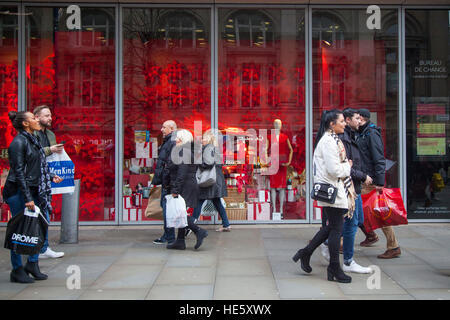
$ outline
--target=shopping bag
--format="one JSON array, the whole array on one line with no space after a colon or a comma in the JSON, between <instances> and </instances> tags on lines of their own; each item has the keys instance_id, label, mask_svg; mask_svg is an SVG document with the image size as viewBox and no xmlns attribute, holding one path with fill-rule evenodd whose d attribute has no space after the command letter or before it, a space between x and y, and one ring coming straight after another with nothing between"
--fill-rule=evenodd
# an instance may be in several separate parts
<instances>
[{"instance_id":1,"label":"shopping bag","mask_svg":"<svg viewBox=\"0 0 450 320\"><path fill-rule=\"evenodd\" d=\"M214 216L219 213L218 212L215 207L212 201L211 200L207 200L203 202L201 209L201 215L206 216ZM224 208L226 208L226 203L224 199L222 198L221 197L221 202Z\"/></svg>"},{"instance_id":2,"label":"shopping bag","mask_svg":"<svg viewBox=\"0 0 450 320\"><path fill-rule=\"evenodd\" d=\"M368 194L362 195L364 216L364 225L367 231L372 231L376 229L388 226L393 226L397 225L408 224L407 216L407 212L404 206L400 190L399 188L383 188L381 195L375 189Z\"/></svg>"},{"instance_id":3,"label":"shopping bag","mask_svg":"<svg viewBox=\"0 0 450 320\"><path fill-rule=\"evenodd\" d=\"M147 218L158 220L163 220L163 210L160 204L161 200L161 193L162 189L161 186L155 186L150 190L148 204L144 213Z\"/></svg>"},{"instance_id":4,"label":"shopping bag","mask_svg":"<svg viewBox=\"0 0 450 320\"><path fill-rule=\"evenodd\" d=\"M185 201L180 194L176 198L171 195L166 195L166 224L168 228L183 228L187 226L187 210Z\"/></svg>"},{"instance_id":5,"label":"shopping bag","mask_svg":"<svg viewBox=\"0 0 450 320\"><path fill-rule=\"evenodd\" d=\"M52 182L52 194L58 194L73 193L75 188L74 181L74 177L75 169L74 164L70 158L64 150L60 153L54 153L47 157L46 159L50 172L57 175L63 179L60 183L56 184L57 183Z\"/></svg>"},{"instance_id":6,"label":"shopping bag","mask_svg":"<svg viewBox=\"0 0 450 320\"><path fill-rule=\"evenodd\" d=\"M45 236L47 232L49 223L42 214L36 205L34 213L25 208L24 212L20 213L8 221L6 233L4 247L12 250L18 254L32 255L39 253L44 244Z\"/></svg>"}]
</instances>

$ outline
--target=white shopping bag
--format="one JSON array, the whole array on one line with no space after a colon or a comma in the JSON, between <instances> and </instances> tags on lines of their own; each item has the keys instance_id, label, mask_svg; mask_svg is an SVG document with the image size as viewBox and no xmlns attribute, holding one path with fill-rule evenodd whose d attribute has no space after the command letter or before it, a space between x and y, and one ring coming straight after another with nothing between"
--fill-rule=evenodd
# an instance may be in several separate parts
<instances>
[{"instance_id":1,"label":"white shopping bag","mask_svg":"<svg viewBox=\"0 0 450 320\"><path fill-rule=\"evenodd\" d=\"M183 228L187 226L187 210L185 201L180 194L175 198L170 194L165 196L166 200L166 224L168 228Z\"/></svg>"},{"instance_id":2,"label":"white shopping bag","mask_svg":"<svg viewBox=\"0 0 450 320\"><path fill-rule=\"evenodd\" d=\"M74 165L70 158L67 154L64 149L61 153L54 153L47 157L46 159L50 172L57 175L63 179L59 184L52 182L52 194L56 194L73 193L75 188L74 183L74 174L75 170Z\"/></svg>"}]
</instances>

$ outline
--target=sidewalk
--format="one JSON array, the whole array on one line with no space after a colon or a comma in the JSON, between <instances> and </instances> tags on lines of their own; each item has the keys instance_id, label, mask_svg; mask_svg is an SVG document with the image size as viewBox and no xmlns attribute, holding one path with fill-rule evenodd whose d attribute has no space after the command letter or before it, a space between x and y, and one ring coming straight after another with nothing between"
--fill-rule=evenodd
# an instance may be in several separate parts
<instances>
[{"instance_id":1,"label":"sidewalk","mask_svg":"<svg viewBox=\"0 0 450 320\"><path fill-rule=\"evenodd\" d=\"M79 243L74 245L59 244L59 227L50 227L50 243L53 250L66 252L62 259L40 260L41 271L48 274L49 279L28 285L9 283L10 264L9 251L2 248L0 252L0 299L6 300L21 299L170 299L231 300L250 299L254 300L303 299L450 299L450 224L412 224L394 228L403 252L401 257L390 260L380 260L375 257L385 251L385 240L381 231L377 230L381 240L370 248L361 248L358 243L364 239L362 233L358 231L355 248L355 260L363 266L376 265L381 269L381 289L368 289L367 280L370 275L349 274L354 279L350 285L326 281L326 267L320 255L320 250L316 250L311 261L313 272L307 276L291 258L296 250L306 245L318 229L320 225L232 225L233 229L230 233L216 233L212 224L204 227L210 232L199 251L194 251L195 237L192 233L188 238L186 251L167 250L164 246L153 244L153 240L161 235L161 226L111 227L80 227ZM66 283L71 274L66 272L70 265L79 266L81 273L81 289L68 290ZM1 227L0 238L3 244L5 228Z\"/></svg>"}]
</instances>

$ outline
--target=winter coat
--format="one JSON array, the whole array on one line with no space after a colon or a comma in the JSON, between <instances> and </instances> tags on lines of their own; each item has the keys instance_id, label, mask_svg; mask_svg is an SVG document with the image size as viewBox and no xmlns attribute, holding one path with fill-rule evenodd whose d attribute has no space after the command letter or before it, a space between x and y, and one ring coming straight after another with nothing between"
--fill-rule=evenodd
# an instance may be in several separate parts
<instances>
[{"instance_id":1,"label":"winter coat","mask_svg":"<svg viewBox=\"0 0 450 320\"><path fill-rule=\"evenodd\" d=\"M327 183L332 185L338 189L336 199L334 204L318 201L318 206L323 207L333 207L337 208L348 209L348 201L345 190L343 179L350 175L351 168L348 161L342 162L340 160L340 151L335 139L331 135L327 130L319 141L314 151L313 158L313 167L314 183Z\"/></svg>"},{"instance_id":2,"label":"winter coat","mask_svg":"<svg viewBox=\"0 0 450 320\"><path fill-rule=\"evenodd\" d=\"M161 185L162 183L163 171L165 166L167 162L170 158L172 149L175 145L175 141L172 140L172 133L171 133L165 137L161 146L159 147L158 152L158 158L156 164L154 178L153 176L152 183L154 185Z\"/></svg>"},{"instance_id":3,"label":"winter coat","mask_svg":"<svg viewBox=\"0 0 450 320\"><path fill-rule=\"evenodd\" d=\"M361 194L361 184L366 180L367 176L362 170L362 162L359 148L356 142L355 132L348 126L346 126L344 133L338 135L344 145L346 150L346 154L348 159L352 160L353 164L351 168L351 173L350 175L353 181L354 186L356 194Z\"/></svg>"},{"instance_id":4,"label":"winter coat","mask_svg":"<svg viewBox=\"0 0 450 320\"><path fill-rule=\"evenodd\" d=\"M182 146L174 146L172 152L178 152L180 159L184 159L183 155L187 156L188 163L182 163L177 164L175 159L169 158L163 170L162 187L168 194L178 194L182 196L186 203L186 207L195 208L198 202L199 189L196 180L196 176L197 165L194 164L193 143L189 143Z\"/></svg>"},{"instance_id":5,"label":"winter coat","mask_svg":"<svg viewBox=\"0 0 450 320\"><path fill-rule=\"evenodd\" d=\"M356 141L359 147L362 163L362 171L368 174L373 180L373 184L379 186L384 186L385 182L385 162L383 141L381 135L381 129L369 121L365 125L360 128Z\"/></svg>"},{"instance_id":6,"label":"winter coat","mask_svg":"<svg viewBox=\"0 0 450 320\"><path fill-rule=\"evenodd\" d=\"M40 150L33 144L27 138L21 131L13 140L8 148L8 152L10 168L9 174L8 174L3 192L4 198L7 198L17 193L18 188L22 192L25 202L30 202L34 200L30 191L30 187L38 187L41 175L41 165Z\"/></svg>"},{"instance_id":7,"label":"winter coat","mask_svg":"<svg viewBox=\"0 0 450 320\"><path fill-rule=\"evenodd\" d=\"M203 153L203 157L202 164L198 165L202 169L210 169L214 167L216 171L216 183L212 186L204 188L199 187L199 199L203 200L206 199L221 198L227 196L227 187L224 176L222 170L222 164L218 164L217 165L218 161L214 162L217 164L212 163L206 159L204 155L207 154L211 155L212 158L217 159L217 155L216 155L214 146L210 144L202 148Z\"/></svg>"}]
</instances>

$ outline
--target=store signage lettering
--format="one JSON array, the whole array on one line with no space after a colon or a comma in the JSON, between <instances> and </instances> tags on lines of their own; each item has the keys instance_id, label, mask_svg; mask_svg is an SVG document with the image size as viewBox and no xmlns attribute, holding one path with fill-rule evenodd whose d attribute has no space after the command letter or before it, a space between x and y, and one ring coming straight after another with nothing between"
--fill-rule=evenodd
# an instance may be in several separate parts
<instances>
[{"instance_id":1,"label":"store signage lettering","mask_svg":"<svg viewBox=\"0 0 450 320\"><path fill-rule=\"evenodd\" d=\"M442 60L420 60L418 64L414 68L414 78L447 78L448 74L447 73L447 67Z\"/></svg>"},{"instance_id":2,"label":"store signage lettering","mask_svg":"<svg viewBox=\"0 0 450 320\"><path fill-rule=\"evenodd\" d=\"M367 8L366 13L371 15L367 18L366 25L369 30L373 30L375 29L380 30L381 28L381 11L379 6L375 5L372 5Z\"/></svg>"},{"instance_id":3,"label":"store signage lettering","mask_svg":"<svg viewBox=\"0 0 450 320\"><path fill-rule=\"evenodd\" d=\"M67 9L66 11L69 15L66 21L66 25L69 30L80 30L81 28L81 10L79 6L77 5L70 5Z\"/></svg>"}]
</instances>

